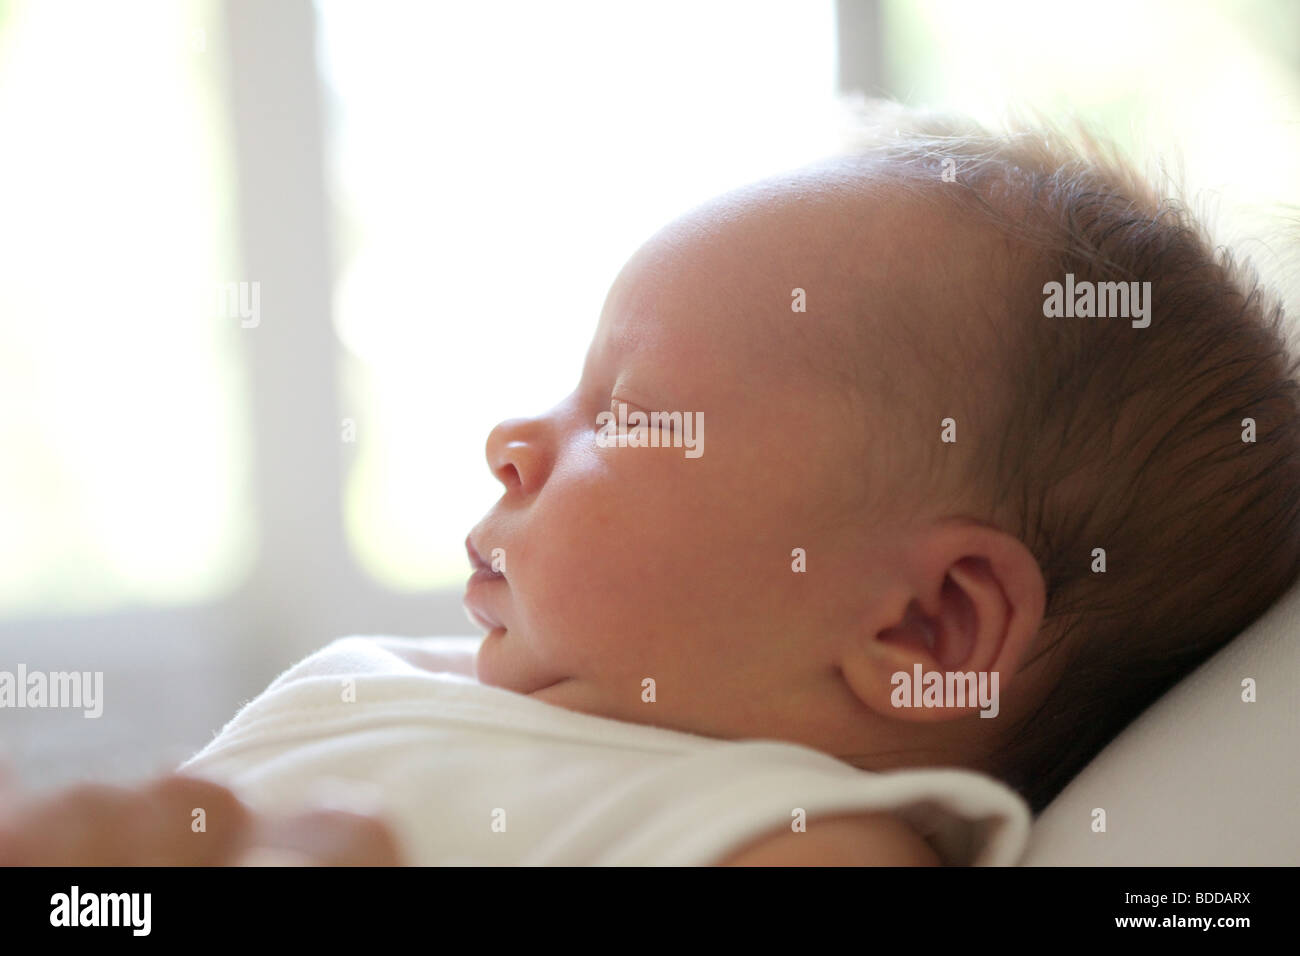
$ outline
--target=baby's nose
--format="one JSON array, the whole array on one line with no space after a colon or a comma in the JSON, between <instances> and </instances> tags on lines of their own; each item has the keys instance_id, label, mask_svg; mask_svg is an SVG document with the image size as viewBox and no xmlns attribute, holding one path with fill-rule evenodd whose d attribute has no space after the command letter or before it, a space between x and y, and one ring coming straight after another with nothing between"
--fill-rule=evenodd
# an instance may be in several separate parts
<instances>
[{"instance_id":1,"label":"baby's nose","mask_svg":"<svg viewBox=\"0 0 1300 956\"><path fill-rule=\"evenodd\" d=\"M489 467L508 492L517 489L529 494L536 490L545 478L547 461L544 443L544 426L539 418L517 418L504 421L493 428L487 439L486 454Z\"/></svg>"}]
</instances>

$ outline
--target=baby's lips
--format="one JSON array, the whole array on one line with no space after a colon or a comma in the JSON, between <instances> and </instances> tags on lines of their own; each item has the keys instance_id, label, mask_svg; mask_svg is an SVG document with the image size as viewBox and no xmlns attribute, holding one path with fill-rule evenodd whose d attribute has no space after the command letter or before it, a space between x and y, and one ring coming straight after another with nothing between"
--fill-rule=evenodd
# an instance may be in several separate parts
<instances>
[{"instance_id":1,"label":"baby's lips","mask_svg":"<svg viewBox=\"0 0 1300 956\"><path fill-rule=\"evenodd\" d=\"M475 572L483 571L496 576L503 576L502 572L495 570L488 561L484 559L473 543L472 534L467 537L465 542L467 554L470 564Z\"/></svg>"},{"instance_id":2,"label":"baby's lips","mask_svg":"<svg viewBox=\"0 0 1300 956\"><path fill-rule=\"evenodd\" d=\"M504 627L504 624L489 614L467 594L463 604L465 611L472 622L485 630L489 631Z\"/></svg>"}]
</instances>

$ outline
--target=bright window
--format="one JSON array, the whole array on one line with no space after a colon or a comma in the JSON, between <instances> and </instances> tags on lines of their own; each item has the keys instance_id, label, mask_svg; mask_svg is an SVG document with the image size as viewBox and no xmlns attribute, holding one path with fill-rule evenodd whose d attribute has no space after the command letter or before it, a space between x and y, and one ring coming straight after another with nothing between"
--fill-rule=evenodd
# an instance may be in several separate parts
<instances>
[{"instance_id":1,"label":"bright window","mask_svg":"<svg viewBox=\"0 0 1300 956\"><path fill-rule=\"evenodd\" d=\"M835 147L835 31L832 2L430 4L320 3L323 63L335 124L331 155L336 197L337 330L345 346L344 412L356 429L345 496L348 539L366 570L389 586L408 589L461 585L466 574L463 536L501 493L483 458L487 431L503 418L543 411L574 388L608 285L637 246L678 213L728 188L820 157Z\"/></svg>"},{"instance_id":2,"label":"bright window","mask_svg":"<svg viewBox=\"0 0 1300 956\"><path fill-rule=\"evenodd\" d=\"M229 250L224 140L208 27L212 10L208 3L99 4L24 0L0 4L0 452L0 611L7 615L96 611L117 605L190 603L232 588L247 566L252 534L244 501L242 414L236 350L241 322L222 313L215 290L234 278Z\"/></svg>"},{"instance_id":3,"label":"bright window","mask_svg":"<svg viewBox=\"0 0 1300 956\"><path fill-rule=\"evenodd\" d=\"M990 122L1003 117L1008 106L1035 106L1058 118L1072 112L1090 121L1138 160L1162 154L1173 170L1181 161L1190 185L1203 191L1203 210L1220 218L1226 241L1258 237L1276 229L1279 203L1300 203L1300 131L1296 71L1300 56L1300 4L1275 0L1188 2L1181 0L1097 0L1086 5L1015 0L974 4L961 0L886 0L883 6L886 70L892 87L906 102L960 111ZM1294 274L1255 242L1244 250L1259 257L1262 269Z\"/></svg>"}]
</instances>

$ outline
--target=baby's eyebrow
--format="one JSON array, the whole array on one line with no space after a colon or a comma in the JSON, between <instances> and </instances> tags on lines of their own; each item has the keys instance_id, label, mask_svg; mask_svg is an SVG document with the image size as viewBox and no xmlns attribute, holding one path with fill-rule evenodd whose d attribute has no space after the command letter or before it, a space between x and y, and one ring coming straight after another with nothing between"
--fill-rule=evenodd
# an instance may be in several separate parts
<instances>
[{"instance_id":1,"label":"baby's eyebrow","mask_svg":"<svg viewBox=\"0 0 1300 956\"><path fill-rule=\"evenodd\" d=\"M614 372L616 377L622 374L623 355L627 354L626 338L622 336L624 348L620 349L608 333L598 332L587 351L582 368L582 381L590 381L598 377L598 372Z\"/></svg>"},{"instance_id":2,"label":"baby's eyebrow","mask_svg":"<svg viewBox=\"0 0 1300 956\"><path fill-rule=\"evenodd\" d=\"M628 377L626 371L616 379L611 390L611 401L618 400L645 410L655 407L652 403L647 404L647 400L654 394L660 394L662 390L656 389L646 390L628 384ZM637 385L645 384L638 380Z\"/></svg>"}]
</instances>

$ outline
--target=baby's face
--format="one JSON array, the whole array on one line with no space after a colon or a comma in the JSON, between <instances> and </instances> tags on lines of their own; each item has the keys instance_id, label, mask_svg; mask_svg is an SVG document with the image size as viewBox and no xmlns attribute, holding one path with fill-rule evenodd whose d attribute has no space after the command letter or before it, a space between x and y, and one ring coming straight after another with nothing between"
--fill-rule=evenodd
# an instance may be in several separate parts
<instances>
[{"instance_id":1,"label":"baby's face","mask_svg":"<svg viewBox=\"0 0 1300 956\"><path fill-rule=\"evenodd\" d=\"M469 534L469 547L488 562L499 548L504 575L475 574L465 600L472 617L489 632L477 656L478 680L577 711L727 738L771 736L836 752L864 744L856 735L868 710L847 686L839 666L847 643L865 639L864 605L901 562L902 535L891 514L860 507L902 467L882 423L892 411L862 400L832 368L840 367L849 347L848 323L884 321L862 293L907 267L906 217L880 200L866 216L845 214L833 188L816 178L726 196L665 229L633 256L611 288L576 391L540 416L503 422L489 435L486 457L505 494ZM694 452L661 433L661 448L602 445L598 417L623 403L630 412L677 412L704 425ZM792 310L797 288L806 295L806 311Z\"/></svg>"}]
</instances>

